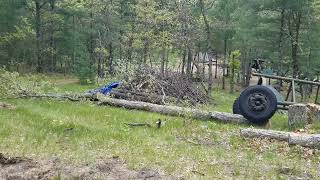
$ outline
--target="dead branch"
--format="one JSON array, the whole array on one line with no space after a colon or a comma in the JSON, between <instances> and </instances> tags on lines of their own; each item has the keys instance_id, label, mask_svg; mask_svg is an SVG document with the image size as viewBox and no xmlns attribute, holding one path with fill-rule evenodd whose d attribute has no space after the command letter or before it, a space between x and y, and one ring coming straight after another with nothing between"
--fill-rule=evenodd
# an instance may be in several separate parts
<instances>
[{"instance_id":1,"label":"dead branch","mask_svg":"<svg viewBox=\"0 0 320 180\"><path fill-rule=\"evenodd\" d=\"M0 102L0 109L15 109L16 107L10 104L8 104Z\"/></svg>"},{"instance_id":2,"label":"dead branch","mask_svg":"<svg viewBox=\"0 0 320 180\"><path fill-rule=\"evenodd\" d=\"M150 127L152 126L148 123L125 123L126 125L134 127L140 127L147 126L145 127Z\"/></svg>"}]
</instances>

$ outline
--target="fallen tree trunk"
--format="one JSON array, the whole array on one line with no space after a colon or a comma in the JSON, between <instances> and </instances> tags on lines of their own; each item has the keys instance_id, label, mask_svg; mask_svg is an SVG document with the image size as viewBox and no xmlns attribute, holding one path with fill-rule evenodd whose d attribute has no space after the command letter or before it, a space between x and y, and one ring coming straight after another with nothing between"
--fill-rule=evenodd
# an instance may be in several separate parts
<instances>
[{"instance_id":1,"label":"fallen tree trunk","mask_svg":"<svg viewBox=\"0 0 320 180\"><path fill-rule=\"evenodd\" d=\"M240 115L230 114L231 113L212 112L208 112L195 109L185 108L173 106L166 106L154 104L143 102L134 101L130 101L118 99L109 98L104 96L98 95L97 98L99 101L98 105L108 105L118 107L122 107L128 109L142 110L145 111L154 112L166 115L175 116L189 117L191 118L209 120L215 120L223 122L234 123L246 124L250 124L250 122Z\"/></svg>"},{"instance_id":2,"label":"fallen tree trunk","mask_svg":"<svg viewBox=\"0 0 320 180\"><path fill-rule=\"evenodd\" d=\"M160 104L162 105L168 102L173 102L176 101L172 98L166 97L167 96L149 95L145 95L141 93L142 94L136 93L134 93L126 91L113 91L110 93L114 98L118 99L122 99L132 101L139 101L152 103L156 104Z\"/></svg>"},{"instance_id":3,"label":"fallen tree trunk","mask_svg":"<svg viewBox=\"0 0 320 180\"><path fill-rule=\"evenodd\" d=\"M244 137L253 138L267 138L274 139L282 141L288 141L289 135L291 133L287 132L277 131L270 130L258 129L254 129L250 128L248 129L241 129L240 131L240 135Z\"/></svg>"},{"instance_id":4,"label":"fallen tree trunk","mask_svg":"<svg viewBox=\"0 0 320 180\"><path fill-rule=\"evenodd\" d=\"M252 124L248 120L243 117L244 116L229 113L215 112L208 112L195 109L179 107L175 106L168 106L160 105L149 103L137 101L130 101L119 99L111 98L100 94L94 95L88 94L78 95L73 97L73 96L54 94L47 94L49 95L44 95L20 96L26 98L50 98L67 99L73 101L78 101L83 98L94 100L99 100L98 105L108 105L118 107L122 107L127 109L131 109L140 110L158 113L166 115L175 116L188 117L196 119L210 120L221 121L219 122L229 123L248 124Z\"/></svg>"},{"instance_id":5,"label":"fallen tree trunk","mask_svg":"<svg viewBox=\"0 0 320 180\"><path fill-rule=\"evenodd\" d=\"M310 135L296 134L292 133L289 135L289 139L288 143L294 145L300 145L306 147L310 147L320 149L320 135Z\"/></svg>"},{"instance_id":6,"label":"fallen tree trunk","mask_svg":"<svg viewBox=\"0 0 320 180\"><path fill-rule=\"evenodd\" d=\"M250 128L248 129L241 129L240 131L240 135L244 137L251 138L266 138L273 139L281 141L285 141L289 143L291 145L299 145L304 147L308 147L320 149L320 136L319 134L315 135L305 134L301 134L289 132L278 131L259 129L254 129Z\"/></svg>"}]
</instances>

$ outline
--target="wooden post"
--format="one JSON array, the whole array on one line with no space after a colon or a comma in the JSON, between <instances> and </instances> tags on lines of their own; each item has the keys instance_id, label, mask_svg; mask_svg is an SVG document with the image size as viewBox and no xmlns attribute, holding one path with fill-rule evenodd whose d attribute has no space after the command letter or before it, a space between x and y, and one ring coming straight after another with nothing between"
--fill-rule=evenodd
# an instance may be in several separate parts
<instances>
[{"instance_id":1,"label":"wooden post","mask_svg":"<svg viewBox=\"0 0 320 180\"><path fill-rule=\"evenodd\" d=\"M292 102L296 102L296 98L295 87L295 82L296 81L292 80Z\"/></svg>"}]
</instances>

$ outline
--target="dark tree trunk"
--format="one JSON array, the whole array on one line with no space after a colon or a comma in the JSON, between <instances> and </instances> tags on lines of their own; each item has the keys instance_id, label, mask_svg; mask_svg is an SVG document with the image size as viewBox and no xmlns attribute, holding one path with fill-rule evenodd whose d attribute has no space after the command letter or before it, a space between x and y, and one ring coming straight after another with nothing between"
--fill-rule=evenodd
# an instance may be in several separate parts
<instances>
[{"instance_id":1,"label":"dark tree trunk","mask_svg":"<svg viewBox=\"0 0 320 180\"><path fill-rule=\"evenodd\" d=\"M35 11L35 21L36 39L36 49L37 67L37 72L39 73L43 72L41 53L41 20L41 5L39 1L40 0L36 0L35 3L36 8Z\"/></svg>"},{"instance_id":2,"label":"dark tree trunk","mask_svg":"<svg viewBox=\"0 0 320 180\"><path fill-rule=\"evenodd\" d=\"M166 56L166 49L167 48L163 47L161 53L161 65L160 70L162 75L164 75L165 70Z\"/></svg>"},{"instance_id":3,"label":"dark tree trunk","mask_svg":"<svg viewBox=\"0 0 320 180\"><path fill-rule=\"evenodd\" d=\"M302 15L301 12L297 12L295 15L295 13L291 13L291 15L292 21L289 17L288 25L289 23L289 33L291 37L292 57L292 58L293 64L292 62L293 77L297 77L299 74L299 67L298 56L298 52L300 33L301 19Z\"/></svg>"},{"instance_id":4,"label":"dark tree trunk","mask_svg":"<svg viewBox=\"0 0 320 180\"><path fill-rule=\"evenodd\" d=\"M108 64L109 70L109 74L112 75L114 74L113 59L113 46L112 42L110 43L109 44L109 60Z\"/></svg>"},{"instance_id":5,"label":"dark tree trunk","mask_svg":"<svg viewBox=\"0 0 320 180\"><path fill-rule=\"evenodd\" d=\"M188 50L184 49L182 61L182 65L181 74L185 74L186 59L187 55L187 51Z\"/></svg>"},{"instance_id":6,"label":"dark tree trunk","mask_svg":"<svg viewBox=\"0 0 320 180\"><path fill-rule=\"evenodd\" d=\"M54 22L51 22L50 27L51 25L50 36L50 72L54 72L55 68L55 45L54 34L53 36L54 32ZM57 0L51 0L50 3L51 13L54 14L55 6L55 1Z\"/></svg>"},{"instance_id":7,"label":"dark tree trunk","mask_svg":"<svg viewBox=\"0 0 320 180\"><path fill-rule=\"evenodd\" d=\"M285 20L285 9L282 9L281 12L280 28L279 39L278 51L279 55L279 73L282 73L277 75L283 76L282 72L283 70L283 61L282 63L283 59L283 48L282 50L283 41Z\"/></svg>"},{"instance_id":8,"label":"dark tree trunk","mask_svg":"<svg viewBox=\"0 0 320 180\"><path fill-rule=\"evenodd\" d=\"M192 66L191 68L192 64L192 57L193 57L191 48L189 46L188 49L188 53L187 62L186 73L188 77L192 77L192 74L191 70Z\"/></svg>"},{"instance_id":9,"label":"dark tree trunk","mask_svg":"<svg viewBox=\"0 0 320 180\"><path fill-rule=\"evenodd\" d=\"M204 21L206 33L207 35L207 50L209 58L209 72L208 87L208 94L210 94L212 90L213 87L212 86L213 79L212 70L212 64L213 66L212 59L213 51L212 42L212 38L210 25L206 15L206 8L203 0L199 0L201 11L202 17Z\"/></svg>"}]
</instances>

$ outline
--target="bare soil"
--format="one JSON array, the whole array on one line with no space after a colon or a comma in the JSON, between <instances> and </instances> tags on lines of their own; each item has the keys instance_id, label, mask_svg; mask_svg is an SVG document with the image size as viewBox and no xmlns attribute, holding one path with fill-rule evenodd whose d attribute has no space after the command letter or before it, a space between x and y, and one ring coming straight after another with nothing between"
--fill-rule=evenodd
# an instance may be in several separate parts
<instances>
[{"instance_id":1,"label":"bare soil","mask_svg":"<svg viewBox=\"0 0 320 180\"><path fill-rule=\"evenodd\" d=\"M99 160L95 163L91 165L87 165L89 164L79 166L75 165L71 165L60 162L60 160L55 158L48 160L33 160L24 158L14 157L6 157L2 154L0 154L0 179L11 180L32 180L37 179L41 180L54 179L122 179L171 179L170 177L166 176L158 171L155 171L147 169L142 169L137 171L128 169L127 165L125 164L117 158L110 159L106 160Z\"/></svg>"}]
</instances>

